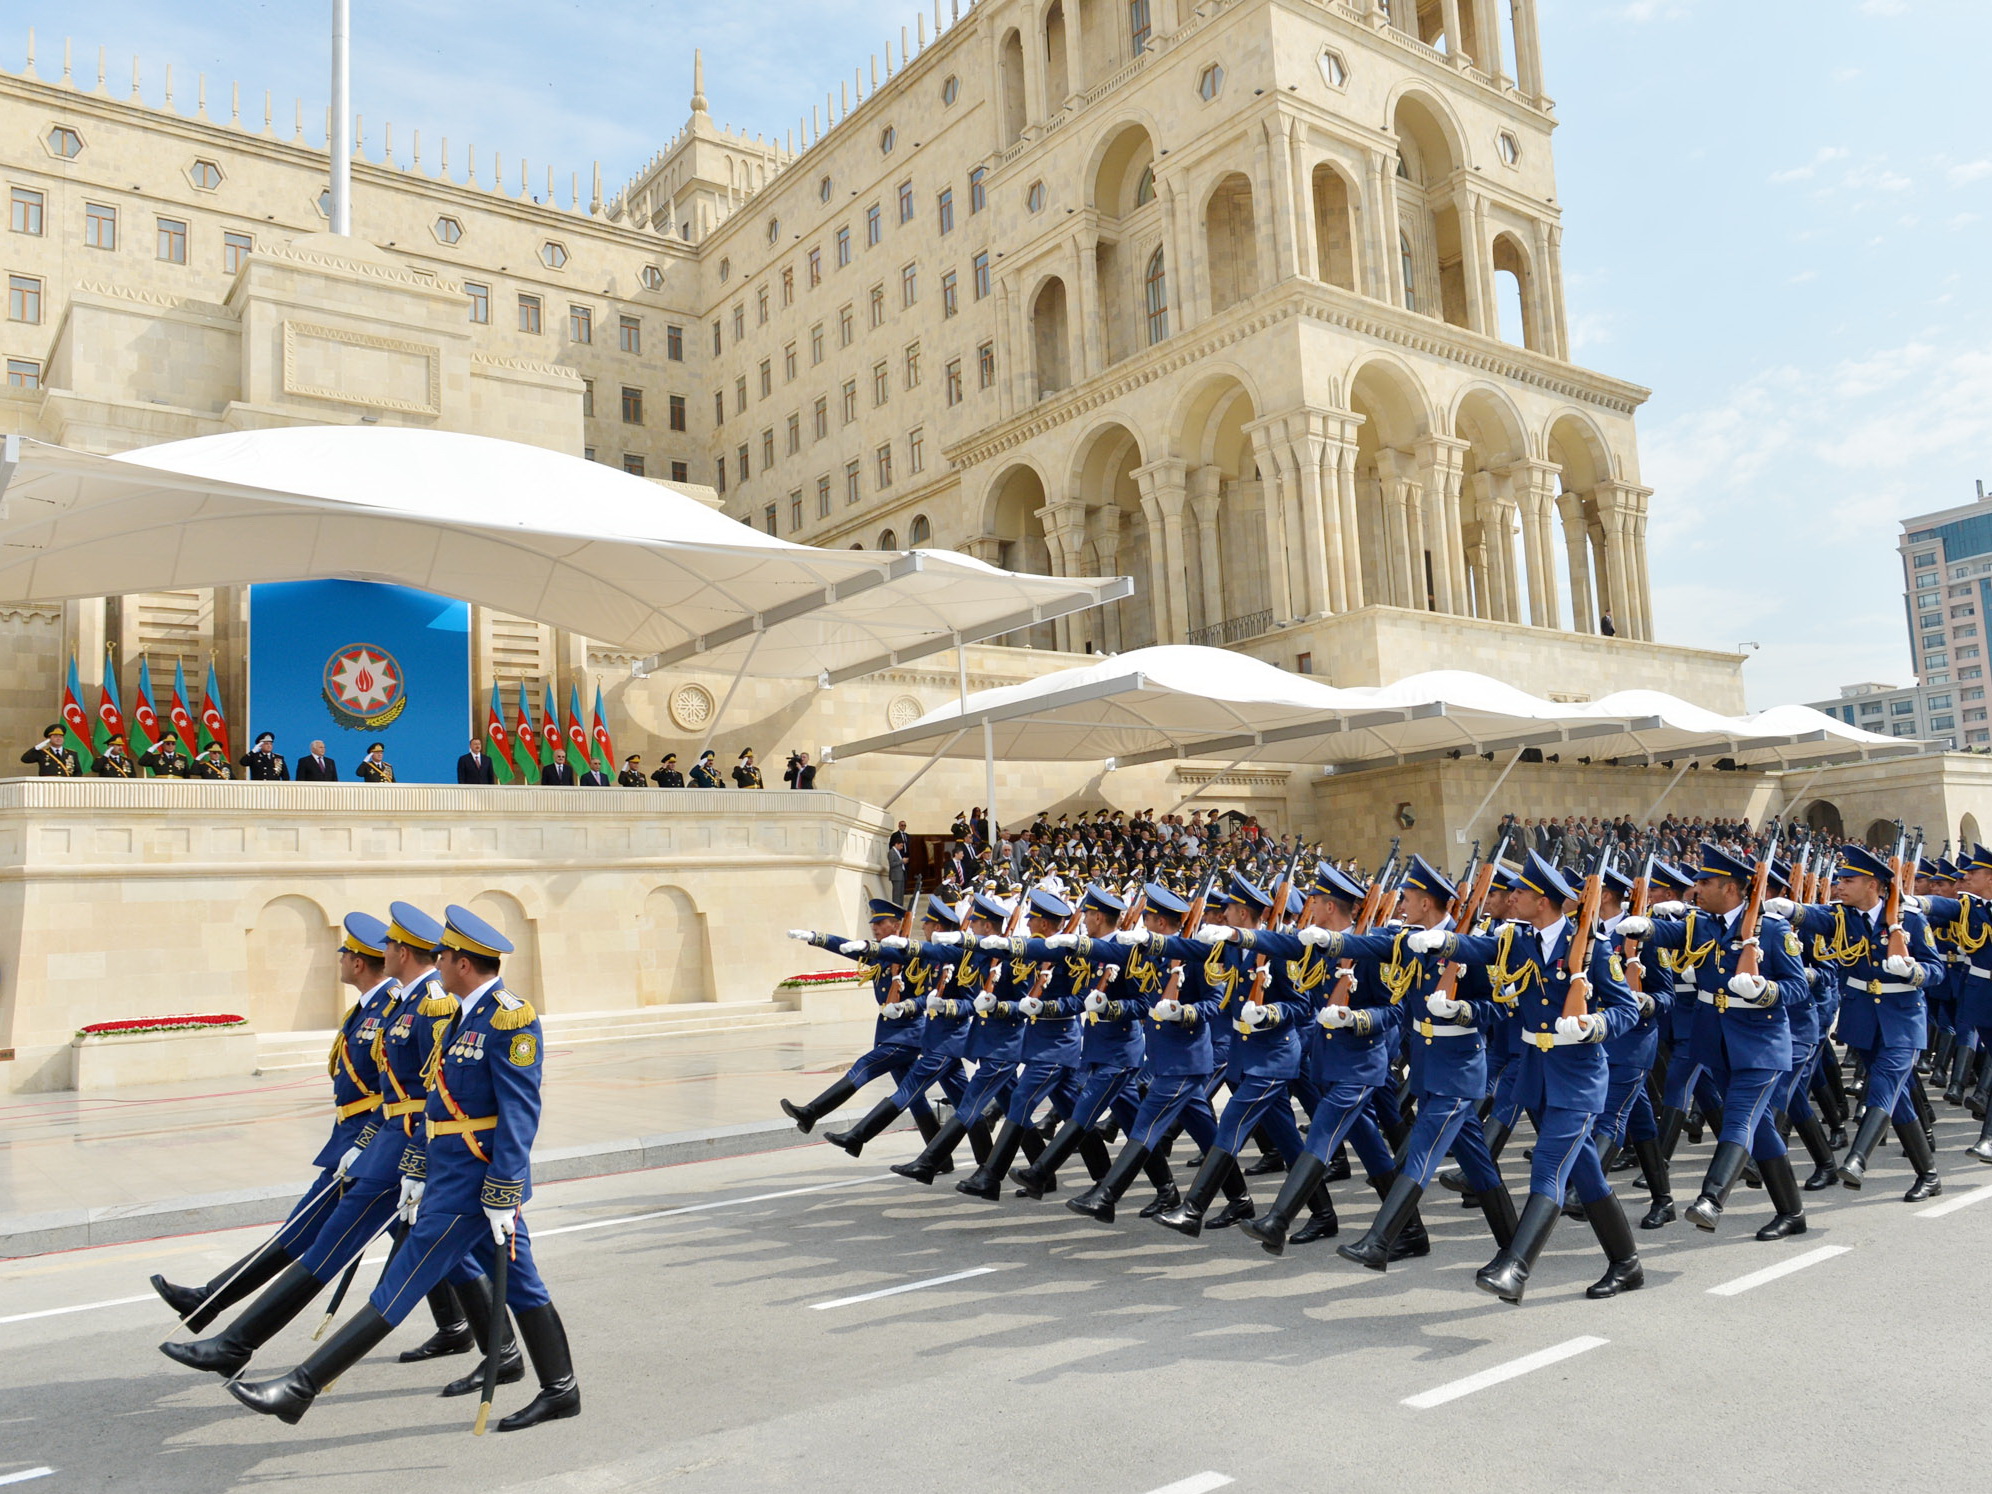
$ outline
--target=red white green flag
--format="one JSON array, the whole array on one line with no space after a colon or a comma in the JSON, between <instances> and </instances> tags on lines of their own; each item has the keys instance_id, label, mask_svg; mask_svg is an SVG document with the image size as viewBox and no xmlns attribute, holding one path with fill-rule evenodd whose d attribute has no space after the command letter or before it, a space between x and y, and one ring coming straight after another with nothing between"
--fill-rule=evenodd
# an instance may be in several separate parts
<instances>
[{"instance_id":1,"label":"red white green flag","mask_svg":"<svg viewBox=\"0 0 1992 1494\"><path fill-rule=\"evenodd\" d=\"M61 716L64 723L68 748L77 754L80 773L90 774L95 762L91 719L82 704L82 694L76 660L73 653L68 666L67 681L61 705Z\"/></svg>"}]
</instances>

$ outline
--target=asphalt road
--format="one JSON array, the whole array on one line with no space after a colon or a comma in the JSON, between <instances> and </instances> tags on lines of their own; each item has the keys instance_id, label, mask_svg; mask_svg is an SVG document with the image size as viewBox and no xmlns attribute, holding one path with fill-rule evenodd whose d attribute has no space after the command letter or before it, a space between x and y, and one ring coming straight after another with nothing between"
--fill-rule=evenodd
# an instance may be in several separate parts
<instances>
[{"instance_id":1,"label":"asphalt road","mask_svg":"<svg viewBox=\"0 0 1992 1494\"><path fill-rule=\"evenodd\" d=\"M895 1135L860 1163L824 1147L553 1185L531 1209L541 1264L573 1336L584 1415L517 1435L469 1436L473 1405L433 1395L468 1359L405 1367L391 1357L428 1330L425 1311L326 1395L296 1429L240 1410L219 1386L156 1353L171 1320L144 1284L150 1270L197 1280L253 1245L258 1232L240 1231L45 1256L0 1265L0 1486L42 1491L432 1488L495 1491L979 1490L1197 1494L1216 1489L1849 1490L1940 1481L1968 1487L1982 1450L1982 1391L1992 1364L1976 1293L1992 1243L1992 1173L1960 1154L1977 1129L1948 1110L1939 1135L1948 1191L1932 1205L1904 1206L1900 1154L1885 1147L1864 1191L1806 1195L1814 1226L1802 1239L1762 1245L1749 1236L1768 1214L1763 1195L1740 1188L1716 1236L1680 1223L1641 1238L1649 1286L1610 1303L1582 1297L1603 1261L1586 1226L1563 1220L1521 1308L1475 1291L1470 1275L1492 1252L1480 1218L1447 1195L1427 1211L1435 1253L1377 1276L1338 1260L1327 1242L1273 1260L1233 1230L1189 1242L1144 1220L1100 1227L1048 1202L989 1205L883 1173L914 1141ZM307 1352L313 1312L264 1351L256 1368L279 1374ZM1346 1183L1336 1189L1346 1232L1367 1224L1374 1198ZM1690 1197L1708 1148L1682 1148L1675 1191ZM501 1388L501 1415L531 1392Z\"/></svg>"}]
</instances>

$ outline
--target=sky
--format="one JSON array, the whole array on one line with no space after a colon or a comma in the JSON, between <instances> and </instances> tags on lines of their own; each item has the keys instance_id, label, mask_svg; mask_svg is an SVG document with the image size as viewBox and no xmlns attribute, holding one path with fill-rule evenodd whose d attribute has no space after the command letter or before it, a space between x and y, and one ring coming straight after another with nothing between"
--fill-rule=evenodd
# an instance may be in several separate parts
<instances>
[{"instance_id":1,"label":"sky","mask_svg":"<svg viewBox=\"0 0 1992 1494\"><path fill-rule=\"evenodd\" d=\"M1745 672L1752 707L1831 698L1844 683L1912 679L1895 540L1900 517L1972 501L1976 478L1992 482L1992 298L1984 286L1992 221L1992 113L1984 108L1983 58L1992 52L1989 0L1539 0L1547 88L1554 100L1568 318L1577 362L1654 389L1639 419L1657 635L1664 642L1753 651ZM375 148L388 119L404 152L409 132L503 154L509 178L521 156L564 183L599 159L608 191L627 179L685 120L693 47L703 47L713 119L776 136L913 22L916 4L813 0L772 8L661 0L354 0L354 102ZM308 120L324 117L327 0L0 0L0 65L17 70L34 26L42 76L58 72L64 36L74 38L77 71L93 82L100 44L121 94L140 55L145 97L158 103L169 61L182 109L205 71L213 115L239 80L249 116L271 89L281 121L302 96Z\"/></svg>"}]
</instances>

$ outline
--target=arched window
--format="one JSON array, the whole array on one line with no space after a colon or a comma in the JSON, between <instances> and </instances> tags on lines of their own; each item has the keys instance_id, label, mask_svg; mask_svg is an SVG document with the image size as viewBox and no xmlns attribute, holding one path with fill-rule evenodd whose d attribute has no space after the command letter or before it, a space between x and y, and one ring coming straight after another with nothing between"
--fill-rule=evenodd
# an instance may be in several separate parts
<instances>
[{"instance_id":1,"label":"arched window","mask_svg":"<svg viewBox=\"0 0 1992 1494\"><path fill-rule=\"evenodd\" d=\"M1135 205L1139 207L1153 201L1156 195L1154 171L1152 165L1144 169L1138 183L1135 196Z\"/></svg>"},{"instance_id":2,"label":"arched window","mask_svg":"<svg viewBox=\"0 0 1992 1494\"><path fill-rule=\"evenodd\" d=\"M926 515L916 515L909 525L908 542L909 547L916 548L929 544L932 538L930 521Z\"/></svg>"},{"instance_id":3,"label":"arched window","mask_svg":"<svg viewBox=\"0 0 1992 1494\"><path fill-rule=\"evenodd\" d=\"M1402 273L1404 284L1404 299L1406 309L1416 312L1418 309L1416 291L1415 263L1408 235L1400 231L1400 249Z\"/></svg>"},{"instance_id":4,"label":"arched window","mask_svg":"<svg viewBox=\"0 0 1992 1494\"><path fill-rule=\"evenodd\" d=\"M875 548L882 551L889 551L897 549L897 542L895 532L889 528L881 532Z\"/></svg>"},{"instance_id":5,"label":"arched window","mask_svg":"<svg viewBox=\"0 0 1992 1494\"><path fill-rule=\"evenodd\" d=\"M1148 342L1152 346L1164 340L1169 336L1168 297L1164 251L1158 247L1148 262L1144 278Z\"/></svg>"}]
</instances>

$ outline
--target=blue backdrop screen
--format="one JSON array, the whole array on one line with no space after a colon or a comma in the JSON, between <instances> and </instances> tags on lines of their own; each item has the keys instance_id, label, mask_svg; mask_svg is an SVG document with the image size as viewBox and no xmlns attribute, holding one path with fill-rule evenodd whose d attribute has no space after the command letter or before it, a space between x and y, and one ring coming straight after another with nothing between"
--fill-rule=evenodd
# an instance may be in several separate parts
<instances>
[{"instance_id":1,"label":"blue backdrop screen","mask_svg":"<svg viewBox=\"0 0 1992 1494\"><path fill-rule=\"evenodd\" d=\"M323 739L343 781L353 781L368 744L381 740L398 782L454 782L455 765L473 730L470 718L469 604L418 590L364 582L310 581L255 585L250 593L249 729L239 738L239 753L261 732L271 731L294 770L314 739Z\"/></svg>"}]
</instances>

